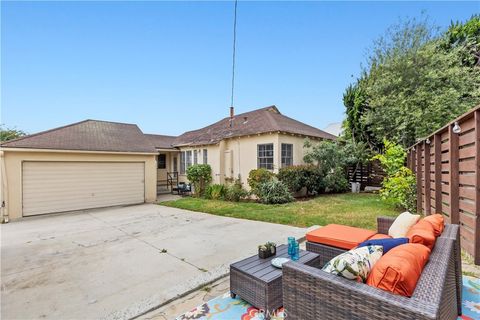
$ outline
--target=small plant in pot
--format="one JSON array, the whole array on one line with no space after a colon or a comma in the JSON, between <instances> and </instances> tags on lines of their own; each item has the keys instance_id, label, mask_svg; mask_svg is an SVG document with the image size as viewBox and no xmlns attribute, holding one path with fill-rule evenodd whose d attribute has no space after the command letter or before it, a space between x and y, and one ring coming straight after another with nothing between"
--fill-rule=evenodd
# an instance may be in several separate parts
<instances>
[{"instance_id":1,"label":"small plant in pot","mask_svg":"<svg viewBox=\"0 0 480 320\"><path fill-rule=\"evenodd\" d=\"M272 242L268 242L264 244L258 246L258 254L259 258L264 259L272 256L276 254L276 244Z\"/></svg>"}]
</instances>

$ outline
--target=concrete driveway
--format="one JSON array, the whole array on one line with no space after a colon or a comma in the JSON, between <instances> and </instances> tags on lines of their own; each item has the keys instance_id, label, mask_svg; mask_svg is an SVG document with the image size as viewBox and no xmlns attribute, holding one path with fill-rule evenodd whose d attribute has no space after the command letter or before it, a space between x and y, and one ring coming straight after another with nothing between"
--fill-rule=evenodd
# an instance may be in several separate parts
<instances>
[{"instance_id":1,"label":"concrete driveway","mask_svg":"<svg viewBox=\"0 0 480 320\"><path fill-rule=\"evenodd\" d=\"M231 262L255 253L257 245L268 240L284 243L288 236L304 236L304 229L280 225L221 217L149 204L134 206L102 209L66 214L27 218L1 226L1 319L128 319L143 313L201 285L227 273Z\"/></svg>"}]
</instances>

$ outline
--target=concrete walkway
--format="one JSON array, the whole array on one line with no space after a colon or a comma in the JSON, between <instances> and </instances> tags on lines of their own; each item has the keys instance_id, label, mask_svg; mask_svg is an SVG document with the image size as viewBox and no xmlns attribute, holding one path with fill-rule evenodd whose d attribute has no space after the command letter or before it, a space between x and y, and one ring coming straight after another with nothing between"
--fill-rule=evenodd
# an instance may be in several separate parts
<instances>
[{"instance_id":1,"label":"concrete walkway","mask_svg":"<svg viewBox=\"0 0 480 320\"><path fill-rule=\"evenodd\" d=\"M300 237L306 233L304 229L280 225L222 217L149 204L135 206L103 209L75 213L28 218L1 226L1 286L1 319L47 318L54 319L126 319L138 316L196 288L227 274L231 262L255 253L259 244L269 240L283 244L288 236Z\"/></svg>"}]
</instances>

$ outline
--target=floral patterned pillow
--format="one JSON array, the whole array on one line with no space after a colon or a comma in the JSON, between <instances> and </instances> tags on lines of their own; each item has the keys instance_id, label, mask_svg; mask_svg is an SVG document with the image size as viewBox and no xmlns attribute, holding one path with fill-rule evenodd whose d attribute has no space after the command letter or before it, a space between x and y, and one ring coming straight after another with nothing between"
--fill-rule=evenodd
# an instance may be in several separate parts
<instances>
[{"instance_id":1,"label":"floral patterned pillow","mask_svg":"<svg viewBox=\"0 0 480 320\"><path fill-rule=\"evenodd\" d=\"M327 272L341 276L345 278L365 282L369 273L375 264L381 257L383 253L383 247L375 245L376 246L367 246L354 249L339 255L330 260L322 269Z\"/></svg>"}]
</instances>

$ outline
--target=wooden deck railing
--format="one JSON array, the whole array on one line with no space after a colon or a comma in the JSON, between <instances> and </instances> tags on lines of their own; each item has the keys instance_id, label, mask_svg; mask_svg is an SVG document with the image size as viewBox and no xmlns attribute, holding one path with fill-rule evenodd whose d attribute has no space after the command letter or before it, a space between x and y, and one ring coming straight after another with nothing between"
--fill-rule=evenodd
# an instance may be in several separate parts
<instances>
[{"instance_id":1,"label":"wooden deck railing","mask_svg":"<svg viewBox=\"0 0 480 320\"><path fill-rule=\"evenodd\" d=\"M480 106L478 106L409 148L407 160L408 166L416 175L417 181L417 211L422 212L426 215L437 213L441 213L445 216L447 223L460 224L461 244L463 249L473 256L476 264L480 264Z\"/></svg>"}]
</instances>

